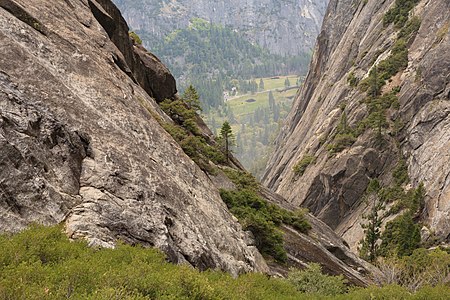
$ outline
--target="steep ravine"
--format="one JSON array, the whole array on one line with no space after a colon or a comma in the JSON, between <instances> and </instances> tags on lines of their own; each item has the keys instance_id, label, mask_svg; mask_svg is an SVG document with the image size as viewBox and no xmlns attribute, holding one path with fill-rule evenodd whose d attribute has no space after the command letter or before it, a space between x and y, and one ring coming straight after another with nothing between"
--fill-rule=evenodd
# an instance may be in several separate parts
<instances>
[{"instance_id":1,"label":"steep ravine","mask_svg":"<svg viewBox=\"0 0 450 300\"><path fill-rule=\"evenodd\" d=\"M418 213L418 218L426 225L424 239L431 234L437 242L448 243L450 234L450 158L449 154L450 144L450 31L450 2L443 0L420 0L403 20L409 19L403 26L399 23L387 22L386 13L397 5L395 0L376 1L342 0L332 0L327 11L321 33L318 39L307 79L297 96L292 110L276 142L276 149L267 167L264 182L269 188L285 197L292 205L308 207L311 212L333 228L356 250L358 243L363 237L362 218L369 205L363 198L370 180L379 179L383 187L392 187L398 180L396 172L405 160L409 181L401 182L403 190L417 189L422 182L426 191L425 206ZM384 81L376 83L371 78L384 76L390 72ZM379 89L374 99L366 87ZM380 99L393 101L384 107ZM406 61L402 61L405 47L407 52ZM393 67L394 71L386 71L386 66ZM395 214L384 221L392 220Z\"/></svg>"},{"instance_id":2,"label":"steep ravine","mask_svg":"<svg viewBox=\"0 0 450 300\"><path fill-rule=\"evenodd\" d=\"M270 262L270 268L254 245L254 241L231 214L220 197L218 188L233 186L226 177L220 180L221 172L213 176L202 171L161 125L173 122L157 105L166 98L177 99L175 82L171 74L159 60L129 38L128 27L118 10L110 0L67 0L60 2L45 0L0 0L0 37L2 58L0 66L0 232L16 232L35 222L48 225L63 223L70 238L86 238L92 246L113 247L117 241L159 248L167 254L169 260L176 263L188 263L202 270L209 268L220 269L236 275L243 272L285 273L290 265L302 267L310 261L322 263L326 272L344 275L354 284L363 285L370 283L368 275L377 270L355 256L330 228L312 216L307 217L312 227L308 234L302 234L284 225L288 262L285 266ZM259 192L266 200L288 209L294 208L281 197L262 188ZM199 118L199 125L205 137L211 134ZM229 165L239 169L239 161Z\"/></svg>"}]
</instances>

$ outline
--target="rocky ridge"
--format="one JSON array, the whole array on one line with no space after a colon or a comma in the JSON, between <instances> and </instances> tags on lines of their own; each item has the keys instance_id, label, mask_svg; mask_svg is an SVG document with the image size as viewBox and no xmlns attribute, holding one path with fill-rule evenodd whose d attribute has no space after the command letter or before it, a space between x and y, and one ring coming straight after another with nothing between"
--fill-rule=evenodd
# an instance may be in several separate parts
<instances>
[{"instance_id":1,"label":"rocky ridge","mask_svg":"<svg viewBox=\"0 0 450 300\"><path fill-rule=\"evenodd\" d=\"M450 139L449 121L450 79L450 45L449 41L450 5L449 1L419 1L410 12L408 24L417 27L406 33L401 31L401 26L384 21L388 11L403 1L388 0L384 1L332 0L329 5L321 32L318 39L307 79L296 98L293 108L276 142L276 149L267 167L264 182L269 188L285 197L292 205L308 207L312 213L336 230L355 251L364 234L361 225L363 213L371 206L363 199L370 180L378 178L384 186L391 186L395 180L395 169L404 159L410 180L410 184L402 186L406 190L418 187L422 182L426 190L425 205L419 216L426 225L425 230L437 240L448 244L450 233L449 219L450 191L449 169L450 163L448 152ZM377 68L393 56L400 34L407 34L407 62L386 83L381 90L381 95L396 95L397 102L389 108L381 110L383 124L374 126L347 138L345 146L337 152L335 138L342 130L340 123L356 132L371 113L368 95L361 87L365 82L370 84L370 71ZM293 170L303 160L303 174ZM382 146L376 141L381 138ZM315 158L307 161L305 157Z\"/></svg>"}]
</instances>

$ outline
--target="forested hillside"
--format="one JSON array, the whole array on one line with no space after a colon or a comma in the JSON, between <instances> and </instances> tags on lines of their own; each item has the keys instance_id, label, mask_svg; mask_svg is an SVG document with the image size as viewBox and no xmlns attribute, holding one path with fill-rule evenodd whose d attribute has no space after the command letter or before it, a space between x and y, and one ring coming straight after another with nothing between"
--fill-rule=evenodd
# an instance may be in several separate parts
<instances>
[{"instance_id":1,"label":"forested hillside","mask_svg":"<svg viewBox=\"0 0 450 300\"><path fill-rule=\"evenodd\" d=\"M295 55L310 51L314 46L316 37L319 31L328 0L261 0L257 1L249 0L218 0L214 1L202 0L173 0L169 1L157 0L114 0L120 9L131 28L150 37L145 43L146 48L153 50L154 41L161 40L173 31L188 27L190 20L194 18L202 18L212 23L230 27L244 35L247 40L264 48L275 54L286 55Z\"/></svg>"},{"instance_id":2,"label":"forested hillside","mask_svg":"<svg viewBox=\"0 0 450 300\"><path fill-rule=\"evenodd\" d=\"M207 110L211 107L216 108L223 104L223 94L225 90L231 91L234 86L244 93L251 90L251 86L246 86L243 80L247 80L252 78L286 74L295 74L306 71L309 60L309 55L305 53L300 55L292 56L284 56L272 54L266 49L249 41L240 33L227 26L211 23L201 18L193 18L187 28L174 31L161 41L155 43L153 51L160 59L166 63L175 76L183 89L189 84L195 85L200 94L204 109ZM151 39L143 30L139 37L144 40ZM239 84L235 82L240 80Z\"/></svg>"}]
</instances>

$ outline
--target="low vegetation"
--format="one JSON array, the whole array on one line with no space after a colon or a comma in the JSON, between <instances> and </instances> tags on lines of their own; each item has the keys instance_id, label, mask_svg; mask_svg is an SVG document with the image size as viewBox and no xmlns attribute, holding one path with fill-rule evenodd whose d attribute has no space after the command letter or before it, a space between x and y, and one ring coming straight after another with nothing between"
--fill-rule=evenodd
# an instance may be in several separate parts
<instances>
[{"instance_id":1,"label":"low vegetation","mask_svg":"<svg viewBox=\"0 0 450 300\"><path fill-rule=\"evenodd\" d=\"M277 261L282 263L287 260L287 255L283 245L283 237L282 232L277 228L283 224L290 226L301 232L306 232L310 229L310 225L307 220L302 209L294 212L283 209L273 204L269 203L258 195L258 184L255 178L251 175L247 173L231 169L225 169L226 174L233 182L238 189L232 191L220 190L220 195L232 214L238 218L244 229L252 232L254 236L257 248L264 254L273 258Z\"/></svg>"},{"instance_id":2,"label":"low vegetation","mask_svg":"<svg viewBox=\"0 0 450 300\"><path fill-rule=\"evenodd\" d=\"M202 135L197 123L199 119L197 112L201 109L198 98L198 94L194 88L190 86L180 99L173 100L169 99L163 101L160 105L161 109L172 119L174 123L165 122L157 118L163 127L178 143L186 154L203 170L212 174L217 173L215 167L209 163L210 161L217 165L227 163L226 155L222 150L219 144L215 141L209 141Z\"/></svg>"},{"instance_id":3,"label":"low vegetation","mask_svg":"<svg viewBox=\"0 0 450 300\"><path fill-rule=\"evenodd\" d=\"M242 275L235 279L228 274L217 271L200 272L190 267L174 265L166 262L165 255L154 249L146 249L119 243L115 249L100 249L88 247L85 241L69 241L59 226L50 227L34 226L16 235L0 235L0 299L25 299L30 300L53 299L94 299L98 300L115 299L141 300L148 299L228 299L232 300L259 299L277 300L290 299L450 299L450 288L439 284L447 274L450 254L443 251L416 252L406 260L384 263L386 273L395 268L391 282L406 285L416 278L421 278L429 285L415 288L416 292L412 293L406 288L396 285L389 285L384 287L352 288L348 291L341 277L324 276L317 265L312 265L304 271L292 270L287 280L254 273Z\"/></svg>"},{"instance_id":4,"label":"low vegetation","mask_svg":"<svg viewBox=\"0 0 450 300\"><path fill-rule=\"evenodd\" d=\"M331 296L336 296L340 294L344 294L348 289L347 282L342 275L338 276L330 276L322 273L321 265L315 263L311 263L305 270L291 269L289 274L287 280L295 286L297 290L303 293L312 294L317 294Z\"/></svg>"},{"instance_id":5,"label":"low vegetation","mask_svg":"<svg viewBox=\"0 0 450 300\"><path fill-rule=\"evenodd\" d=\"M351 146L354 144L358 136L354 129L349 126L347 118L347 114L345 110L345 104L341 108L341 118L339 123L332 137L331 142L327 145L327 149L331 155L338 153Z\"/></svg>"},{"instance_id":6,"label":"low vegetation","mask_svg":"<svg viewBox=\"0 0 450 300\"><path fill-rule=\"evenodd\" d=\"M315 163L316 159L317 158L311 155L307 154L304 156L303 156L301 160L297 162L297 163L293 168L294 174L301 176L303 175L305 171L308 166Z\"/></svg>"},{"instance_id":7,"label":"low vegetation","mask_svg":"<svg viewBox=\"0 0 450 300\"><path fill-rule=\"evenodd\" d=\"M384 25L386 26L393 23L397 28L401 28L405 25L408 20L409 14L412 9L421 1L419 0L396 0L394 5L385 15L383 21Z\"/></svg>"},{"instance_id":8,"label":"low vegetation","mask_svg":"<svg viewBox=\"0 0 450 300\"><path fill-rule=\"evenodd\" d=\"M140 37L135 32L131 31L130 30L129 35L133 40L136 44L142 45L142 41Z\"/></svg>"},{"instance_id":9,"label":"low vegetation","mask_svg":"<svg viewBox=\"0 0 450 300\"><path fill-rule=\"evenodd\" d=\"M352 87L356 87L358 85L359 81L359 79L355 76L354 72L350 72L350 73L347 78L347 80L348 84Z\"/></svg>"}]
</instances>

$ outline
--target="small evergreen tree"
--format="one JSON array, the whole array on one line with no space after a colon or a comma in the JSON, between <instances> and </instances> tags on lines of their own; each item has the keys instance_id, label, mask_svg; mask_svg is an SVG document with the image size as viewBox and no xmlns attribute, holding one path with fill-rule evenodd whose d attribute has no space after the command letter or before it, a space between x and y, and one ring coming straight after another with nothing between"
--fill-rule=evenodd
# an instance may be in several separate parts
<instances>
[{"instance_id":1,"label":"small evergreen tree","mask_svg":"<svg viewBox=\"0 0 450 300\"><path fill-rule=\"evenodd\" d=\"M265 88L263 79L261 78L259 83L259 87L260 91L263 91Z\"/></svg>"},{"instance_id":2,"label":"small evergreen tree","mask_svg":"<svg viewBox=\"0 0 450 300\"><path fill-rule=\"evenodd\" d=\"M285 87L290 87L290 82L288 77L286 77L285 82Z\"/></svg>"},{"instance_id":3,"label":"small evergreen tree","mask_svg":"<svg viewBox=\"0 0 450 300\"><path fill-rule=\"evenodd\" d=\"M226 157L227 161L229 161L229 157L231 153L231 149L230 149L233 144L234 140L234 135L232 131L232 129L228 121L225 121L222 126L221 129L221 137L223 141L224 145L224 150Z\"/></svg>"},{"instance_id":4,"label":"small evergreen tree","mask_svg":"<svg viewBox=\"0 0 450 300\"><path fill-rule=\"evenodd\" d=\"M274 110L275 104L275 99L272 91L270 91L269 94L269 106L272 111Z\"/></svg>"},{"instance_id":5,"label":"small evergreen tree","mask_svg":"<svg viewBox=\"0 0 450 300\"><path fill-rule=\"evenodd\" d=\"M380 216L380 211L384 210L384 203L380 198L378 194L381 188L379 181L375 179L370 182L366 192L366 198L368 202L372 202L372 208L368 214L364 214L363 218L368 222L361 225L364 230L365 237L360 243L359 253L361 257L371 262L375 261L375 260L378 255L379 241L381 234L382 216Z\"/></svg>"},{"instance_id":6,"label":"small evergreen tree","mask_svg":"<svg viewBox=\"0 0 450 300\"><path fill-rule=\"evenodd\" d=\"M190 107L196 111L202 111L201 105L200 103L200 99L199 95L197 91L193 86L194 85L189 85L184 92L182 98Z\"/></svg>"}]
</instances>

